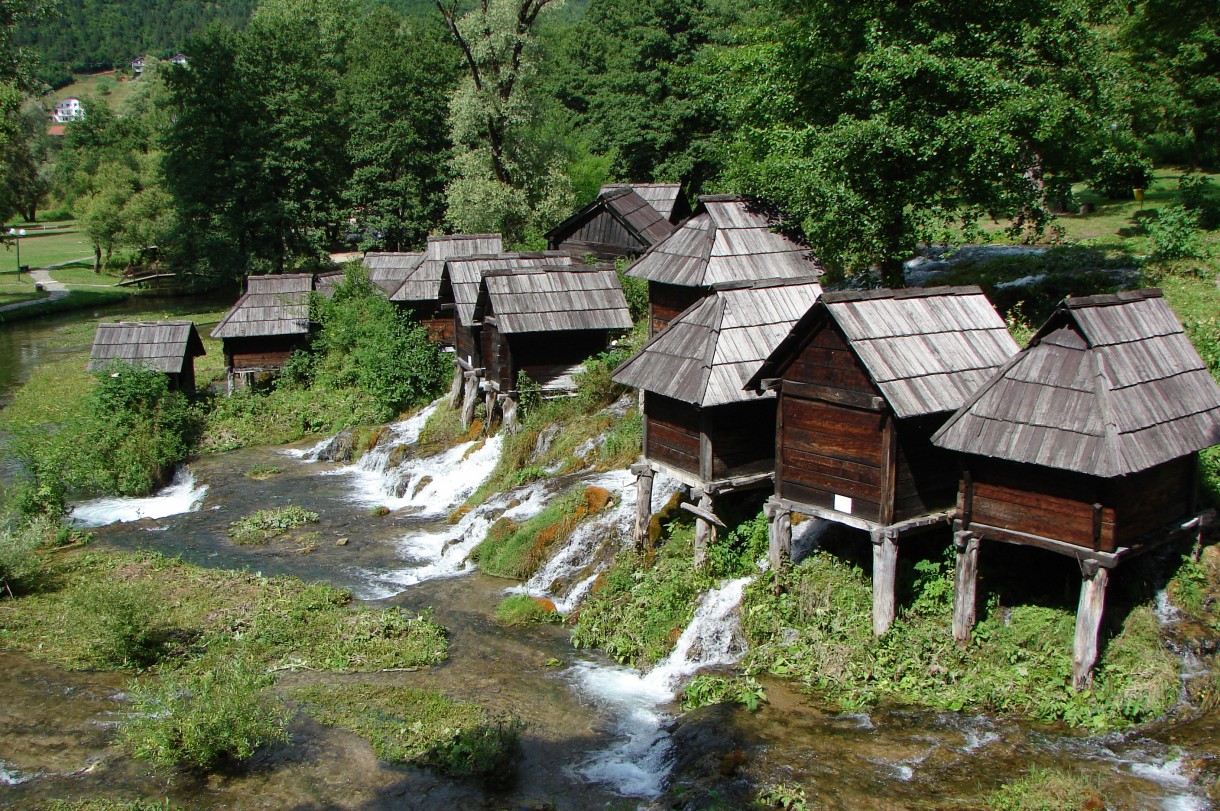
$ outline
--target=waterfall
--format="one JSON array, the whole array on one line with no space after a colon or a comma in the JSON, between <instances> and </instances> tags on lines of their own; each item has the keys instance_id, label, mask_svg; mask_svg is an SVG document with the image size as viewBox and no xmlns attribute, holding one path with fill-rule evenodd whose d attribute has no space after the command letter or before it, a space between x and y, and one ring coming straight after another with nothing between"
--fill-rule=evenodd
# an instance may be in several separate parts
<instances>
[{"instance_id":1,"label":"waterfall","mask_svg":"<svg viewBox=\"0 0 1220 811\"><path fill-rule=\"evenodd\" d=\"M546 564L525 583L507 591L550 599L561 614L567 614L580 604L600 574L611 565L614 554L626 543L630 543L636 517L637 496L634 476L627 470L618 470L583 481L584 486L597 486L618 494L618 503L612 508L585 521L574 530L561 549L548 560ZM682 485L676 480L659 473L654 482L654 503L664 503Z\"/></svg>"},{"instance_id":2,"label":"waterfall","mask_svg":"<svg viewBox=\"0 0 1220 811\"><path fill-rule=\"evenodd\" d=\"M180 466L176 471L172 483L152 496L140 498L109 497L92 500L75 505L69 513L70 520L79 526L98 527L117 522L129 522L148 518L157 519L197 510L201 504L207 491L207 485L199 485L190 471Z\"/></svg>"},{"instance_id":3,"label":"waterfall","mask_svg":"<svg viewBox=\"0 0 1220 811\"><path fill-rule=\"evenodd\" d=\"M586 661L577 664L567 673L579 690L615 715L614 729L619 741L608 749L595 755L576 769L579 775L594 782L609 784L626 796L653 798L661 793L669 768L671 742L663 727L669 717L659 708L674 701L684 681L699 670L710 666L734 664L744 652L736 615L745 587L752 578L740 578L726 582L703 596L689 625L683 632L670 656L645 675L626 667L608 666Z\"/></svg>"}]
</instances>

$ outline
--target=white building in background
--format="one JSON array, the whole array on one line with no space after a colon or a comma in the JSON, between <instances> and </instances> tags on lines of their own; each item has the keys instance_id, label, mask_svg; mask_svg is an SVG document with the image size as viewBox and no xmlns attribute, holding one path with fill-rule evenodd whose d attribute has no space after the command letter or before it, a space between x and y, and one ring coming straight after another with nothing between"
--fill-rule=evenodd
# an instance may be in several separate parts
<instances>
[{"instance_id":1,"label":"white building in background","mask_svg":"<svg viewBox=\"0 0 1220 811\"><path fill-rule=\"evenodd\" d=\"M175 65L186 66L188 62L186 55L181 53L178 53L170 57L168 61Z\"/></svg>"},{"instance_id":2,"label":"white building in background","mask_svg":"<svg viewBox=\"0 0 1220 811\"><path fill-rule=\"evenodd\" d=\"M62 124L84 118L85 113L79 98L75 97L68 97L56 103L52 116L52 120L56 123Z\"/></svg>"},{"instance_id":3,"label":"white building in background","mask_svg":"<svg viewBox=\"0 0 1220 811\"><path fill-rule=\"evenodd\" d=\"M130 62L130 66L133 73L137 75L141 74L145 65L145 57L140 56Z\"/></svg>"}]
</instances>

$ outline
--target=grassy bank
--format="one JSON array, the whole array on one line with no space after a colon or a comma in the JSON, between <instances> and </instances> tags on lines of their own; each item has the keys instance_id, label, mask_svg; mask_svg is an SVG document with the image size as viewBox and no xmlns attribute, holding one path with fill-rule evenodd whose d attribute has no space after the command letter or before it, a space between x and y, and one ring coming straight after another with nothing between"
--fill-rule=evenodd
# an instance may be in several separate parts
<instances>
[{"instance_id":1,"label":"grassy bank","mask_svg":"<svg viewBox=\"0 0 1220 811\"><path fill-rule=\"evenodd\" d=\"M38 317L75 311L88 310L121 302L130 297L131 293L121 289L108 289L84 289L70 290L66 296L54 299L44 297L34 304L11 311L0 313L0 325Z\"/></svg>"}]
</instances>

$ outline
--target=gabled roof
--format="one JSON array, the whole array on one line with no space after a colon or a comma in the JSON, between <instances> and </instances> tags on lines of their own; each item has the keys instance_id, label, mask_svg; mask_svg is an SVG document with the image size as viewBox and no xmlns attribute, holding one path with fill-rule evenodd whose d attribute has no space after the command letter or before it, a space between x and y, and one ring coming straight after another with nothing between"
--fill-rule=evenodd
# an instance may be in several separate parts
<instances>
[{"instance_id":1,"label":"gabled roof","mask_svg":"<svg viewBox=\"0 0 1220 811\"><path fill-rule=\"evenodd\" d=\"M98 325L87 368L90 372L102 370L112 361L121 361L138 368L149 369L169 374L181 374L188 359L204 355L205 351L195 325L189 321L163 321L159 322L129 322L103 323Z\"/></svg>"},{"instance_id":2,"label":"gabled roof","mask_svg":"<svg viewBox=\"0 0 1220 811\"><path fill-rule=\"evenodd\" d=\"M497 330L505 334L590 330L630 329L632 322L617 274L613 269L572 265L558 268L536 267L494 270L484 275L474 316L478 321L487 315L489 306L496 319Z\"/></svg>"},{"instance_id":3,"label":"gabled roof","mask_svg":"<svg viewBox=\"0 0 1220 811\"><path fill-rule=\"evenodd\" d=\"M679 183L612 183L601 186L600 193L605 193L616 188L626 187L630 188L650 205L665 219L671 223L675 223L675 211L689 210L684 201L680 203L683 186Z\"/></svg>"},{"instance_id":4,"label":"gabled roof","mask_svg":"<svg viewBox=\"0 0 1220 811\"><path fill-rule=\"evenodd\" d=\"M395 293L412 273L420 266L425 256L425 252L366 252L361 262L368 273L369 279L389 296Z\"/></svg>"},{"instance_id":5,"label":"gabled roof","mask_svg":"<svg viewBox=\"0 0 1220 811\"><path fill-rule=\"evenodd\" d=\"M455 257L446 261L443 273L450 280L458 323L469 327L474 320L474 315L483 276L492 271L513 269L554 268L572 268L573 260L564 252L538 252L534 253L513 253L490 256Z\"/></svg>"},{"instance_id":6,"label":"gabled roof","mask_svg":"<svg viewBox=\"0 0 1220 811\"><path fill-rule=\"evenodd\" d=\"M897 417L904 418L953 411L966 401L993 373L1019 350L1002 320L978 286L893 290L847 291L828 293L805 315L747 384L752 388L760 387L763 379L781 377L800 353L813 328L829 319L834 321Z\"/></svg>"},{"instance_id":7,"label":"gabled roof","mask_svg":"<svg viewBox=\"0 0 1220 811\"><path fill-rule=\"evenodd\" d=\"M822 269L816 260L810 258L808 249L771 230L772 222L759 206L735 196L701 196L695 213L670 236L647 251L628 271L628 275L656 282L682 286L705 287L727 282L780 278L800 278L822 274Z\"/></svg>"},{"instance_id":8,"label":"gabled roof","mask_svg":"<svg viewBox=\"0 0 1220 811\"><path fill-rule=\"evenodd\" d=\"M247 277L247 291L230 310L211 333L213 338L224 338L303 334L309 332L309 295L315 286L313 274L280 274Z\"/></svg>"},{"instance_id":9,"label":"gabled roof","mask_svg":"<svg viewBox=\"0 0 1220 811\"><path fill-rule=\"evenodd\" d=\"M545 236L552 244L569 236L583 225L603 211L607 212L637 239L641 248L647 248L666 238L675 230L673 224L630 186L622 185L607 187L590 203L549 231Z\"/></svg>"},{"instance_id":10,"label":"gabled roof","mask_svg":"<svg viewBox=\"0 0 1220 811\"><path fill-rule=\"evenodd\" d=\"M445 260L459 256L498 254L503 250L501 234L459 235L429 236L425 256L417 268L410 273L390 296L390 301L435 301L439 294L441 276Z\"/></svg>"},{"instance_id":11,"label":"gabled roof","mask_svg":"<svg viewBox=\"0 0 1220 811\"><path fill-rule=\"evenodd\" d=\"M784 279L731 283L715 286L713 294L705 297L673 320L667 329L655 336L634 356L618 367L611 377L616 382L703 407L758 399L756 395L743 390L745 383L823 292L814 276L802 280Z\"/></svg>"},{"instance_id":12,"label":"gabled roof","mask_svg":"<svg viewBox=\"0 0 1220 811\"><path fill-rule=\"evenodd\" d=\"M960 452L1068 470L1106 478L1134 473L1220 443L1220 390L1158 289L1067 299L1034 337L1029 346L996 374L932 438L937 445Z\"/></svg>"},{"instance_id":13,"label":"gabled roof","mask_svg":"<svg viewBox=\"0 0 1220 811\"><path fill-rule=\"evenodd\" d=\"M317 274L314 290L325 298L333 298L337 286L343 282L346 276L345 272L340 269Z\"/></svg>"}]
</instances>

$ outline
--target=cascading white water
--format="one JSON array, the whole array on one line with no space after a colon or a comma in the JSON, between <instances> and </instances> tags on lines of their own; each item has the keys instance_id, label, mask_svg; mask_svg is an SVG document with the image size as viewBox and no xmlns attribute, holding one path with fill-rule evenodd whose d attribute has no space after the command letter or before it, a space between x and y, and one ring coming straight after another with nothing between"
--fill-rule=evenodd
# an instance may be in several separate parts
<instances>
[{"instance_id":1,"label":"cascading white water","mask_svg":"<svg viewBox=\"0 0 1220 811\"><path fill-rule=\"evenodd\" d=\"M74 506L69 515L70 520L79 526L98 527L117 522L126 522L144 519L157 519L197 510L201 504L208 489L207 485L199 485L190 471L185 468L178 468L171 484L152 496L141 498L128 498L116 497L95 499Z\"/></svg>"},{"instance_id":2,"label":"cascading white water","mask_svg":"<svg viewBox=\"0 0 1220 811\"><path fill-rule=\"evenodd\" d=\"M683 682L699 670L710 666L734 664L745 651L736 614L745 588L752 578L739 578L725 583L704 595L691 622L681 636L669 657L646 674L624 667L609 666L587 661L576 665L567 673L580 691L616 716L614 725L619 741L609 749L595 755L576 769L578 775L595 782L608 784L626 796L650 798L661 794L669 766L671 742L663 726L668 717L660 708L675 699Z\"/></svg>"},{"instance_id":3,"label":"cascading white water","mask_svg":"<svg viewBox=\"0 0 1220 811\"><path fill-rule=\"evenodd\" d=\"M576 528L561 549L534 575L524 584L508 591L550 599L561 614L567 614L580 604L597 578L612 562L613 554L621 544L630 540L636 515L637 495L634 476L627 470L618 470L586 480L583 485L601 487L618 495L618 502L613 508L584 522ZM654 482L654 503L664 503L682 485L676 480L660 474ZM608 544L615 547L606 554Z\"/></svg>"}]
</instances>

